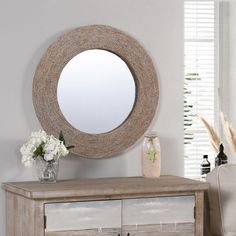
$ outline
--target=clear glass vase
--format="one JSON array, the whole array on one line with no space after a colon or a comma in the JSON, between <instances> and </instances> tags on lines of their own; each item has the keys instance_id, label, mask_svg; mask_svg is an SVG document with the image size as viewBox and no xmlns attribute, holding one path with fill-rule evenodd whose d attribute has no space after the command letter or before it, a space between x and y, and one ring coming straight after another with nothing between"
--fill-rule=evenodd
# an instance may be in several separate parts
<instances>
[{"instance_id":1,"label":"clear glass vase","mask_svg":"<svg viewBox=\"0 0 236 236\"><path fill-rule=\"evenodd\" d=\"M160 177L161 165L161 159L160 144L158 136L154 133L153 133L145 135L143 143L142 150L142 173L143 177L147 177L154 178Z\"/></svg>"},{"instance_id":2,"label":"clear glass vase","mask_svg":"<svg viewBox=\"0 0 236 236\"><path fill-rule=\"evenodd\" d=\"M58 159L50 161L46 161L41 157L37 157L35 160L35 165L36 173L38 178L41 183L55 183L57 180L58 171L59 165L59 161Z\"/></svg>"}]
</instances>

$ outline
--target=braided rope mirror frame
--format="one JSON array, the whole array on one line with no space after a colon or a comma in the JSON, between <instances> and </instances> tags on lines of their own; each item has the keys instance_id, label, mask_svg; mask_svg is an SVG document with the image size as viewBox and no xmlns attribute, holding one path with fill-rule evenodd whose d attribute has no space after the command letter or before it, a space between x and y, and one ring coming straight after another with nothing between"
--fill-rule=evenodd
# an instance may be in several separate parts
<instances>
[{"instance_id":1,"label":"braided rope mirror frame","mask_svg":"<svg viewBox=\"0 0 236 236\"><path fill-rule=\"evenodd\" d=\"M50 45L42 57L37 67L34 78L33 85L33 102L37 117L43 128L47 132L56 136L62 131L68 144L76 146L70 151L79 156L89 158L104 158L114 156L124 151L136 143L139 138L141 138L153 120L157 107L159 95L158 80L154 65L150 57L143 47L133 38L125 33L113 27L101 25L92 25L77 28L65 33ZM109 51L117 55L127 64L134 78L136 87L136 99L133 108L128 117L120 126L110 132L98 134L90 134L82 132L71 125L64 117L60 109L57 98L57 87L61 72L65 66L73 57L82 52L91 49L101 49Z\"/></svg>"}]
</instances>

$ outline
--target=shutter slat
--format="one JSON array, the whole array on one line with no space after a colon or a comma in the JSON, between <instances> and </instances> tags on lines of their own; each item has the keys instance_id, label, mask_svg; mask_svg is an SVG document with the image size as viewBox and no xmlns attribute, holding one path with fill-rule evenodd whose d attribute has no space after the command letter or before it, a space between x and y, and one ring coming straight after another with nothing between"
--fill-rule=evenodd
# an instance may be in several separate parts
<instances>
[{"instance_id":1,"label":"shutter slat","mask_svg":"<svg viewBox=\"0 0 236 236\"><path fill-rule=\"evenodd\" d=\"M213 165L214 161L214 154L205 128L199 119L199 115L205 117L214 126L215 88L215 23L215 5L214 0L203 1L189 0L184 2L184 37L185 41L184 50L184 62L185 78L184 85L185 89L184 100L184 129L185 173L185 177L193 177L200 176L200 165L202 161L202 155L207 154L211 157L210 160Z\"/></svg>"}]
</instances>

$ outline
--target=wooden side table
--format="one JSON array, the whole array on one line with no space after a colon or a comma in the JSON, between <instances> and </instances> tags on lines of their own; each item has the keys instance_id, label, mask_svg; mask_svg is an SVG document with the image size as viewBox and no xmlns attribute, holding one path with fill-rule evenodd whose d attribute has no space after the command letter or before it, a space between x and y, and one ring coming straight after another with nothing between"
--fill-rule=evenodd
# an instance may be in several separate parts
<instances>
[{"instance_id":1,"label":"wooden side table","mask_svg":"<svg viewBox=\"0 0 236 236\"><path fill-rule=\"evenodd\" d=\"M59 181L54 184L42 184L38 182L25 182L3 183L2 187L6 190L7 236L45 236L100 235L145 235L188 236L192 235L199 236L203 236L204 192L208 188L208 184L203 182L172 176L161 176L160 178L152 179L139 177L72 180Z\"/></svg>"}]
</instances>

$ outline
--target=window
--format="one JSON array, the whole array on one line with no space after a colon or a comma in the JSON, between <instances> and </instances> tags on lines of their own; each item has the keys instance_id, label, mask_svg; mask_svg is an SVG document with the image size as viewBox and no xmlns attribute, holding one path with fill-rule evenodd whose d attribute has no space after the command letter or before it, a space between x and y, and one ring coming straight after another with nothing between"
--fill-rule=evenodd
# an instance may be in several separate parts
<instances>
[{"instance_id":1,"label":"window","mask_svg":"<svg viewBox=\"0 0 236 236\"><path fill-rule=\"evenodd\" d=\"M184 56L185 70L184 87L184 129L185 177L196 177L200 176L200 166L203 154L208 154L210 162L213 163L214 154L205 128L198 117L202 116L205 118L213 125L214 125L216 109L215 89L216 81L216 57L215 50L216 46L215 15L215 2L211 0L206 1L202 0L188 0L190 1L184 1Z\"/></svg>"}]
</instances>

